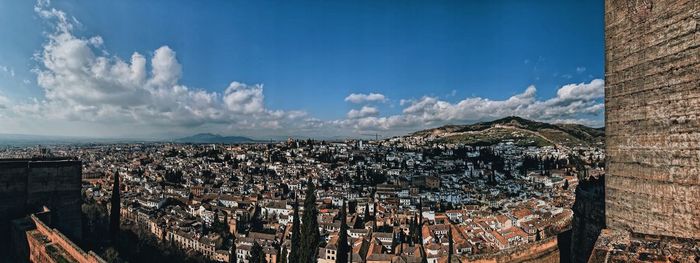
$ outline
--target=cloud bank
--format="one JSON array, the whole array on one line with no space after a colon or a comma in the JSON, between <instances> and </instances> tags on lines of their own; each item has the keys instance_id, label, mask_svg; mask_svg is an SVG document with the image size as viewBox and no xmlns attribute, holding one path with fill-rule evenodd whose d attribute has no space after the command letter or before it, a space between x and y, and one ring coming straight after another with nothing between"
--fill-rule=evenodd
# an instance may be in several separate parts
<instances>
[{"instance_id":1,"label":"cloud bank","mask_svg":"<svg viewBox=\"0 0 700 263\"><path fill-rule=\"evenodd\" d=\"M383 94L377 93L362 94L360 93L352 93L345 98L345 101L348 102L359 104L359 103L376 102L385 102L386 98Z\"/></svg>"},{"instance_id":2,"label":"cloud bank","mask_svg":"<svg viewBox=\"0 0 700 263\"><path fill-rule=\"evenodd\" d=\"M0 94L0 115L9 130L24 131L28 133L67 133L83 131L87 135L100 133L110 137L125 134L136 135L140 133L174 133L185 134L199 131L260 136L352 136L368 131L380 131L389 136L450 123L467 123L515 115L542 121L580 123L590 125L600 125L603 108L604 82L599 78L586 83L569 84L561 87L554 98L541 100L536 97L537 89L531 85L520 93L503 100L473 97L451 102L437 97L426 96L416 99L401 99L401 113L381 117L380 108L389 99L381 93L352 93L343 99L349 103L363 105L358 109L351 109L342 120L320 120L303 111L269 109L265 104L263 84L249 84L233 81L226 87L206 89L193 88L181 83L183 68L177 59L177 53L166 45L156 48L150 57L134 51L129 59L109 55L100 36L80 37L73 32L79 21L62 11L50 7L47 1L39 1L34 10L40 18L48 22L52 29L46 36L46 40L34 58L39 63L35 70L37 83L43 92L43 98L31 98L13 101Z\"/></svg>"}]
</instances>

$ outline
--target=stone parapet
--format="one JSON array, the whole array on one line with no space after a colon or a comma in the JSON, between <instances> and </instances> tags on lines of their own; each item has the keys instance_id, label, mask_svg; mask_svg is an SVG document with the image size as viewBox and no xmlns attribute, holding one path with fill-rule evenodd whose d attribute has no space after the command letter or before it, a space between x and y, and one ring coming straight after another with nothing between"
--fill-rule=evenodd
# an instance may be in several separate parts
<instances>
[{"instance_id":1,"label":"stone parapet","mask_svg":"<svg viewBox=\"0 0 700 263\"><path fill-rule=\"evenodd\" d=\"M634 234L628 231L612 229L604 229L596 242L591 256L588 261L589 263L610 262L674 262L691 263L700 261L700 240L676 238L661 236L657 236Z\"/></svg>"}]
</instances>

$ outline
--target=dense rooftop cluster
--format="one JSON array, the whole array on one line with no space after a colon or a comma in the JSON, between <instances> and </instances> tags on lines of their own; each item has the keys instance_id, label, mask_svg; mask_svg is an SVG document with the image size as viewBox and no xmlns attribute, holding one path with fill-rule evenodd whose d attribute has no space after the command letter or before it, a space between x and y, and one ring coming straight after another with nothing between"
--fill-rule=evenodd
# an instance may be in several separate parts
<instances>
[{"instance_id":1,"label":"dense rooftop cluster","mask_svg":"<svg viewBox=\"0 0 700 263\"><path fill-rule=\"evenodd\" d=\"M84 194L86 202L109 206L114 175L119 175L122 225L193 255L220 262L250 262L262 258L268 262L286 262L289 252L299 245L291 241L294 207L298 204L300 218L306 213L303 204L308 194L314 194L320 238L315 256L319 262L335 262L339 251L339 240L347 240L350 250L347 257L353 262L445 262L451 258L482 256L525 246L550 238L570 227L574 190L580 176L602 173L603 151L597 148L539 147L522 147L507 141L491 146L472 146L434 141L409 136L377 141L328 142L308 140L291 140L280 143L227 145L159 144L127 144L55 146L50 149L52 154L76 156L83 161ZM0 155L35 155L36 148L9 148L0 151ZM347 225L346 238L339 234L343 220ZM346 204L348 211L342 219L341 207ZM310 183L316 186L312 193L305 191Z\"/></svg>"}]
</instances>

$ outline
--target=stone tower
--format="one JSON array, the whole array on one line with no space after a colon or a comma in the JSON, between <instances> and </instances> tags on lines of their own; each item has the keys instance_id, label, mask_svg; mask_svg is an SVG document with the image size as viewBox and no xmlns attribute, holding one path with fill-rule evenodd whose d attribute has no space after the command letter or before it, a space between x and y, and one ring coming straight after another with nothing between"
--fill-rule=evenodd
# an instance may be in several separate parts
<instances>
[{"instance_id":1,"label":"stone tower","mask_svg":"<svg viewBox=\"0 0 700 263\"><path fill-rule=\"evenodd\" d=\"M617 231L624 231L639 235L662 236L695 240L700 239L700 0L605 0L605 38L606 62L605 73L606 141L607 163L605 208L607 228Z\"/></svg>"},{"instance_id":2,"label":"stone tower","mask_svg":"<svg viewBox=\"0 0 700 263\"><path fill-rule=\"evenodd\" d=\"M607 228L601 231L588 262L668 261L695 262L700 259L700 0L605 0L605 64L606 150L607 157L605 187L605 223Z\"/></svg>"},{"instance_id":3,"label":"stone tower","mask_svg":"<svg viewBox=\"0 0 700 263\"><path fill-rule=\"evenodd\" d=\"M82 165L81 161L70 159L0 159L0 263L5 258L10 242L10 235L6 234L10 232L10 220L20 218L39 211L45 206L53 210L51 221L54 225L70 238L77 241L82 237L81 224L81 185Z\"/></svg>"}]
</instances>

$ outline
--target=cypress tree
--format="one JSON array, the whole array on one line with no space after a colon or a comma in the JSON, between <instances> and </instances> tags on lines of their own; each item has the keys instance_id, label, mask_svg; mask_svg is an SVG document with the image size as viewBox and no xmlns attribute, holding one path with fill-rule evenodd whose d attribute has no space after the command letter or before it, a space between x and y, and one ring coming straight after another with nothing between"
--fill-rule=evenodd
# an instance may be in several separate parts
<instances>
[{"instance_id":1,"label":"cypress tree","mask_svg":"<svg viewBox=\"0 0 700 263\"><path fill-rule=\"evenodd\" d=\"M281 259L281 255L282 249L281 251L281 247L282 246L278 247L276 257L276 261L273 263L279 263L279 262Z\"/></svg>"},{"instance_id":2,"label":"cypress tree","mask_svg":"<svg viewBox=\"0 0 700 263\"><path fill-rule=\"evenodd\" d=\"M414 219L415 231L411 233L413 240L414 243L422 244L422 224L419 220L418 214L417 216L416 214Z\"/></svg>"},{"instance_id":3,"label":"cypress tree","mask_svg":"<svg viewBox=\"0 0 700 263\"><path fill-rule=\"evenodd\" d=\"M377 209L376 202L373 202L373 211L372 215L373 223L373 231L376 231L377 227L377 216L376 218Z\"/></svg>"},{"instance_id":4,"label":"cypress tree","mask_svg":"<svg viewBox=\"0 0 700 263\"><path fill-rule=\"evenodd\" d=\"M110 222L110 232L112 240L116 242L117 236L119 232L120 220L120 202L119 179L119 174L117 171L114 175L114 179L112 193L111 201Z\"/></svg>"},{"instance_id":5,"label":"cypress tree","mask_svg":"<svg viewBox=\"0 0 700 263\"><path fill-rule=\"evenodd\" d=\"M348 239L347 234L348 228L346 220L347 216L345 200L343 202L342 208L340 212L340 222L341 222L338 241L338 249L336 259L336 263L345 263L349 262L348 254L350 250L348 243Z\"/></svg>"},{"instance_id":6,"label":"cypress tree","mask_svg":"<svg viewBox=\"0 0 700 263\"><path fill-rule=\"evenodd\" d=\"M300 263L312 263L316 262L320 240L320 236L317 219L318 211L316 207L315 185L309 180L306 193L306 197L304 203L304 212L301 229L301 240Z\"/></svg>"},{"instance_id":7,"label":"cypress tree","mask_svg":"<svg viewBox=\"0 0 700 263\"><path fill-rule=\"evenodd\" d=\"M263 230L263 224L262 220L261 209L257 203L256 204L254 210L253 216L250 223L250 231L259 232Z\"/></svg>"},{"instance_id":8,"label":"cypress tree","mask_svg":"<svg viewBox=\"0 0 700 263\"><path fill-rule=\"evenodd\" d=\"M281 251L280 249L280 254L278 258L278 263L287 263L287 252L285 247L281 246L280 245Z\"/></svg>"},{"instance_id":9,"label":"cypress tree","mask_svg":"<svg viewBox=\"0 0 700 263\"><path fill-rule=\"evenodd\" d=\"M237 253L236 248L235 235L232 242L232 246L229 252L229 263L236 263L237 261Z\"/></svg>"},{"instance_id":10,"label":"cypress tree","mask_svg":"<svg viewBox=\"0 0 700 263\"><path fill-rule=\"evenodd\" d=\"M300 262L301 242L300 225L300 221L298 209L298 204L295 200L293 216L293 221L291 233L291 241L290 252L288 258L288 262Z\"/></svg>"},{"instance_id":11,"label":"cypress tree","mask_svg":"<svg viewBox=\"0 0 700 263\"><path fill-rule=\"evenodd\" d=\"M255 241L251 249L251 253L249 261L249 263L263 263L265 262L265 258L262 247L256 242Z\"/></svg>"},{"instance_id":12,"label":"cypress tree","mask_svg":"<svg viewBox=\"0 0 700 263\"><path fill-rule=\"evenodd\" d=\"M448 263L452 262L453 250L453 244L452 231L452 227L451 225L448 231L448 240L449 244L448 249L449 249L448 254Z\"/></svg>"},{"instance_id":13,"label":"cypress tree","mask_svg":"<svg viewBox=\"0 0 700 263\"><path fill-rule=\"evenodd\" d=\"M369 212L369 207L367 202L365 205L365 209L363 217L363 221L365 222L369 222L370 215Z\"/></svg>"},{"instance_id":14,"label":"cypress tree","mask_svg":"<svg viewBox=\"0 0 700 263\"><path fill-rule=\"evenodd\" d=\"M373 202L373 212L372 217L376 220L377 207L377 203L375 202Z\"/></svg>"},{"instance_id":15,"label":"cypress tree","mask_svg":"<svg viewBox=\"0 0 700 263\"><path fill-rule=\"evenodd\" d=\"M415 234L414 234L416 231L416 223L414 219L410 219L409 226L409 234L407 238L407 243L409 243L409 245L413 245L414 243L414 238L413 238Z\"/></svg>"}]
</instances>

